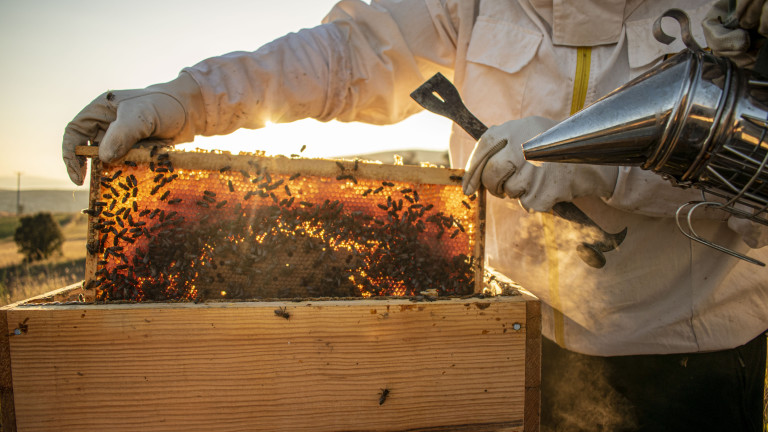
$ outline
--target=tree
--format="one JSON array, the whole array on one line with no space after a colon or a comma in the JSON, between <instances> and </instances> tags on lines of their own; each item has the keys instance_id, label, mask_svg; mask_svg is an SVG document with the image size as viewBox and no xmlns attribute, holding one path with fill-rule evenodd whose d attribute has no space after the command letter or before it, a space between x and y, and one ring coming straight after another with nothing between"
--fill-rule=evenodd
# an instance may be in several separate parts
<instances>
[{"instance_id":1,"label":"tree","mask_svg":"<svg viewBox=\"0 0 768 432\"><path fill-rule=\"evenodd\" d=\"M15 230L14 239L19 248L19 252L24 253L24 262L31 262L47 258L56 252L61 253L64 237L58 224L51 214L52 213L43 212L30 216L25 216L20 219L20 226Z\"/></svg>"}]
</instances>

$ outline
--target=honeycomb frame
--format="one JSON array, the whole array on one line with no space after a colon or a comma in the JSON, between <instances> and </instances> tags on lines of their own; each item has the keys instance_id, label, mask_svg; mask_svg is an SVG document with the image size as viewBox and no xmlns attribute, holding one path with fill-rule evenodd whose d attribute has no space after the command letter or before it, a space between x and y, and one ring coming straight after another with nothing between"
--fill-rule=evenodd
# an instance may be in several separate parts
<instances>
[{"instance_id":1,"label":"honeycomb frame","mask_svg":"<svg viewBox=\"0 0 768 432\"><path fill-rule=\"evenodd\" d=\"M79 147L76 154L92 158L85 288L95 289L96 300L173 300L395 296L416 295L426 290L448 295L482 291L485 205L482 192L467 198L461 191L462 170L431 167L392 165L355 160L337 160L200 151L186 152L154 147L133 149L117 163L104 164L97 157L97 147ZM183 252L192 257L177 278L184 283L173 285L169 275L162 286L173 286L169 293L150 295L149 278L135 277L143 263ZM104 295L106 280L115 291L120 276L123 295ZM470 281L460 272L455 278L448 274L455 269L472 272ZM164 249L155 254L148 245L165 241ZM168 259L159 268L178 266L179 259ZM271 262L265 271L252 264L258 260ZM237 234L226 236L230 244L221 241L223 232ZM286 219L293 221L286 232Z\"/></svg>"}]
</instances>

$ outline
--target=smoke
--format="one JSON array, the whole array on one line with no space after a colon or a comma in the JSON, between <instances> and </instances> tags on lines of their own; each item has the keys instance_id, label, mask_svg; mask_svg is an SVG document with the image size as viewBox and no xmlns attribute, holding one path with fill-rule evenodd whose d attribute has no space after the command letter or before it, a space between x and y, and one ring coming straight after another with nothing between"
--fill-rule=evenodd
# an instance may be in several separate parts
<instances>
[{"instance_id":1,"label":"smoke","mask_svg":"<svg viewBox=\"0 0 768 432\"><path fill-rule=\"evenodd\" d=\"M610 370L600 358L585 356L552 347L555 343L545 340L543 356L544 368L542 375L542 411L541 432L568 432L587 431L592 432L633 430L638 426L632 404L616 389L609 382Z\"/></svg>"}]
</instances>

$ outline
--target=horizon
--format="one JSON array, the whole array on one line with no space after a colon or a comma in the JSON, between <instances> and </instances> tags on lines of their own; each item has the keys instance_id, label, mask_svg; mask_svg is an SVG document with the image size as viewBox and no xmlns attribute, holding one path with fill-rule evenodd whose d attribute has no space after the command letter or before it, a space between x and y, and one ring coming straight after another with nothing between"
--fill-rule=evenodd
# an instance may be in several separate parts
<instances>
[{"instance_id":1,"label":"horizon","mask_svg":"<svg viewBox=\"0 0 768 432\"><path fill-rule=\"evenodd\" d=\"M183 67L190 66L206 58L239 50L252 51L264 44L289 32L318 25L337 0L291 0L280 2L224 0L213 7L209 2L170 0L161 3L139 0L130 3L89 0L63 2L41 0L37 2L0 2L0 45L3 53L4 79L0 81L0 90L5 96L0 102L0 137L3 153L0 163L0 179L12 178L11 189L16 190L16 172L22 172L22 191L33 180L42 179L65 190L88 189L74 186L69 180L61 156L61 139L65 126L81 109L106 90L139 88L173 79ZM226 136L197 137L194 142L176 147L185 149L223 150L233 152L263 150L269 155L298 153L300 146L307 144L304 157L337 157L357 153L370 153L408 149L447 151L450 121L432 113L424 112L391 126L304 120L292 123L272 125L260 130L240 130ZM366 149L358 151L364 140Z\"/></svg>"}]
</instances>

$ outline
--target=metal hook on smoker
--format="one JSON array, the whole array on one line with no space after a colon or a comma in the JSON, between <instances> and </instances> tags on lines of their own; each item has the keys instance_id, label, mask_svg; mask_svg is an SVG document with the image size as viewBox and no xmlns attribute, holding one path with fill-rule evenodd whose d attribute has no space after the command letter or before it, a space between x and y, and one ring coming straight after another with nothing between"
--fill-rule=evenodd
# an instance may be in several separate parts
<instances>
[{"instance_id":1,"label":"metal hook on smoker","mask_svg":"<svg viewBox=\"0 0 768 432\"><path fill-rule=\"evenodd\" d=\"M682 40L688 49L699 52L704 51L695 40L692 34L690 24L690 20L687 14L683 11L679 9L670 9L660 16L653 24L653 34L656 40L666 45L671 44L676 38L666 34L661 27L662 19L665 17L671 17L679 22Z\"/></svg>"},{"instance_id":2,"label":"metal hook on smoker","mask_svg":"<svg viewBox=\"0 0 768 432\"><path fill-rule=\"evenodd\" d=\"M734 213L733 209L725 210L722 203L707 201L692 201L680 206L676 213L676 222L680 231L688 238L722 252L759 266L765 266L765 263L742 254L730 249L707 240L697 234L692 225L692 216L695 210L702 206L720 209L730 213ZM687 225L685 228L681 221L681 216L684 212ZM690 205L690 209L686 211L683 210Z\"/></svg>"}]
</instances>

